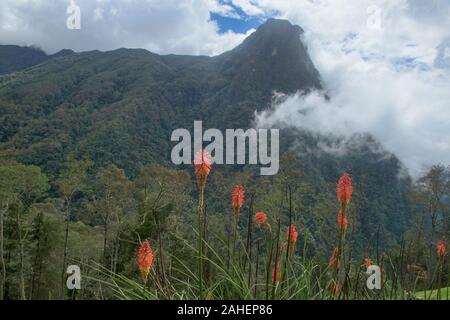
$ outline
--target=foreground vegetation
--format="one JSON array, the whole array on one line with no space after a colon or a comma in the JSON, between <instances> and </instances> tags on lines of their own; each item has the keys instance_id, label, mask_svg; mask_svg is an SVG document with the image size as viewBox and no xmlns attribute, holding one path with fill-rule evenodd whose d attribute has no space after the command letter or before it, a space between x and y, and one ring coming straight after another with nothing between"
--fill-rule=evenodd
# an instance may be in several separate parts
<instances>
[{"instance_id":1,"label":"foreground vegetation","mask_svg":"<svg viewBox=\"0 0 450 320\"><path fill-rule=\"evenodd\" d=\"M450 300L450 287L446 287L448 288L442 288L441 287L440 292L437 290L431 290L419 292L416 294L416 298L424 300L429 299L434 300L438 299L443 300ZM438 295L440 295L440 298L438 298Z\"/></svg>"},{"instance_id":2,"label":"foreground vegetation","mask_svg":"<svg viewBox=\"0 0 450 320\"><path fill-rule=\"evenodd\" d=\"M356 183L347 173L341 176L338 185L316 196L322 199L313 204L311 189L290 172L282 174L270 181L252 179L245 170L225 178L215 173L208 160L194 162L197 184L193 183L188 171L177 171L154 165L144 167L139 177L131 181L120 168L110 166L102 169L92 178L89 172L91 161L68 158L64 169L51 183L38 167L20 164L14 161L4 161L0 167L0 294L2 299L447 299L448 291L437 289L449 286L449 268L447 251L449 218L448 213L449 171L441 166L434 167L412 187L410 194L411 207L417 216L415 227L403 235L396 246L389 248L380 245L381 231L375 233L361 245L355 231L360 223L358 205L361 195ZM69 292L66 287L66 267L72 264L80 265L82 272L82 290ZM366 270L372 263L381 267L381 290L369 290L366 285L368 276ZM322 225L313 234L309 218ZM304 216L312 207L322 215ZM232 189L231 207L226 199ZM325 243L326 251L316 243L320 241ZM201 159L208 159L208 155L202 153Z\"/></svg>"}]
</instances>

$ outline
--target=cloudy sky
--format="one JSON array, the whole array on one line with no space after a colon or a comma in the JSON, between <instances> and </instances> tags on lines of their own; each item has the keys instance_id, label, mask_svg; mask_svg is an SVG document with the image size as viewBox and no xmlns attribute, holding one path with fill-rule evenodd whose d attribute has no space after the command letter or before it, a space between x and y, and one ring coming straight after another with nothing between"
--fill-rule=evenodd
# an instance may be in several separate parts
<instances>
[{"instance_id":1,"label":"cloudy sky","mask_svg":"<svg viewBox=\"0 0 450 320\"><path fill-rule=\"evenodd\" d=\"M38 45L50 54L66 47L80 51L97 49L108 50L124 47L143 48L159 53L198 54L215 55L234 47L269 17L285 18L305 29L304 40L308 45L312 59L321 73L326 88L332 98L328 103L315 93L307 96L298 95L291 97L283 104L274 106L274 111L259 116L264 123L297 125L324 133L333 132L346 135L362 131L370 132L380 140L387 149L397 154L415 175L426 165L438 163L450 164L450 0L164 0L73 0L81 9L81 30L69 30L66 26L68 0L0 0L0 44Z\"/></svg>"}]
</instances>

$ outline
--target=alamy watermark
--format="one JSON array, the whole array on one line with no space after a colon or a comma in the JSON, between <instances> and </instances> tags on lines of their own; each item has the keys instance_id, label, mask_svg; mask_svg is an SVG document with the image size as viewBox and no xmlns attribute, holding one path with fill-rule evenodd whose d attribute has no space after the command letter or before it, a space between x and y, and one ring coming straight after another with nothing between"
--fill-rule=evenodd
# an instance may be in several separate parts
<instances>
[{"instance_id":1,"label":"alamy watermark","mask_svg":"<svg viewBox=\"0 0 450 320\"><path fill-rule=\"evenodd\" d=\"M212 163L232 165L236 164L241 165L247 164L252 165L261 165L260 172L261 175L274 175L278 173L279 169L279 129L249 129L244 131L243 129L225 129L225 136L219 129L209 129L203 132L203 126L202 121L194 121L194 135L193 140L190 132L186 129L181 128L174 130L171 136L171 142L179 142L173 148L171 154L171 160L175 165L188 164L193 164L193 157L199 150L204 149L211 156ZM210 143L203 149L204 142Z\"/></svg>"},{"instance_id":2,"label":"alamy watermark","mask_svg":"<svg viewBox=\"0 0 450 320\"><path fill-rule=\"evenodd\" d=\"M366 285L369 290L373 290L375 289L380 290L381 288L381 270L379 266L375 265L372 265L367 268L366 273L369 276L367 280Z\"/></svg>"},{"instance_id":3,"label":"alamy watermark","mask_svg":"<svg viewBox=\"0 0 450 320\"><path fill-rule=\"evenodd\" d=\"M81 271L79 266L75 265L69 265L66 272L69 275L66 282L66 285L69 290L80 290L81 288Z\"/></svg>"},{"instance_id":4,"label":"alamy watermark","mask_svg":"<svg viewBox=\"0 0 450 320\"><path fill-rule=\"evenodd\" d=\"M80 30L81 28L81 9L77 4L76 6L75 0L70 0L70 4L67 8L66 12L69 16L66 20L66 25L69 30Z\"/></svg>"}]
</instances>

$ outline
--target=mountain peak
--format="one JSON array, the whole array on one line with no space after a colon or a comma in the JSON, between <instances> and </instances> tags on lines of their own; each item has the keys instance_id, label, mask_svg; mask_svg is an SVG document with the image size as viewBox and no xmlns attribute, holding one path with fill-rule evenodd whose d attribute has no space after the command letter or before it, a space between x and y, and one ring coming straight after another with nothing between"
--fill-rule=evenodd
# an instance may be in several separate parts
<instances>
[{"instance_id":1,"label":"mountain peak","mask_svg":"<svg viewBox=\"0 0 450 320\"><path fill-rule=\"evenodd\" d=\"M15 45L0 45L0 74L11 73L43 62L48 59L48 57L45 52L38 48L34 47L23 47Z\"/></svg>"},{"instance_id":2,"label":"mountain peak","mask_svg":"<svg viewBox=\"0 0 450 320\"><path fill-rule=\"evenodd\" d=\"M243 42L243 45L250 43L261 42L267 43L268 42L275 44L281 44L287 46L291 45L292 47L299 44L301 42L300 38L304 31L300 26L291 24L288 20L276 19L271 18L264 23L252 34Z\"/></svg>"},{"instance_id":3,"label":"mountain peak","mask_svg":"<svg viewBox=\"0 0 450 320\"><path fill-rule=\"evenodd\" d=\"M288 20L270 18L263 24L258 28L258 31L263 32L268 32L285 34L287 32L292 32L298 34L299 36L304 33L304 31L300 26L291 24Z\"/></svg>"},{"instance_id":4,"label":"mountain peak","mask_svg":"<svg viewBox=\"0 0 450 320\"><path fill-rule=\"evenodd\" d=\"M319 73L315 67L301 38L304 31L300 26L292 25L288 20L269 19L247 38L236 48L218 57L222 65L222 74L231 75L235 78L236 87L232 87L237 99L242 98L238 95L241 87L249 87L269 93L276 91L291 94L296 92L322 88Z\"/></svg>"},{"instance_id":5,"label":"mountain peak","mask_svg":"<svg viewBox=\"0 0 450 320\"><path fill-rule=\"evenodd\" d=\"M19 71L36 65L47 61L53 58L57 58L75 54L75 52L68 49L64 49L50 56L41 49L37 47L30 46L4 45L0 45L0 75Z\"/></svg>"},{"instance_id":6,"label":"mountain peak","mask_svg":"<svg viewBox=\"0 0 450 320\"><path fill-rule=\"evenodd\" d=\"M72 55L76 53L73 50L69 49L63 49L59 51L51 56L53 58L62 57Z\"/></svg>"}]
</instances>

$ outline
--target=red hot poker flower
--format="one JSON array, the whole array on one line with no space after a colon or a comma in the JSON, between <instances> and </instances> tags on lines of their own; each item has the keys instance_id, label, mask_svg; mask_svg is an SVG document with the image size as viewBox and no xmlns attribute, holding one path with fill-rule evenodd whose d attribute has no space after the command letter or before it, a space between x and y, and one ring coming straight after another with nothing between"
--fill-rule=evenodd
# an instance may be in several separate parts
<instances>
[{"instance_id":1,"label":"red hot poker flower","mask_svg":"<svg viewBox=\"0 0 450 320\"><path fill-rule=\"evenodd\" d=\"M365 258L364 260L364 264L365 268L370 268L368 267L372 266L373 263L371 259L369 258Z\"/></svg>"},{"instance_id":2,"label":"red hot poker flower","mask_svg":"<svg viewBox=\"0 0 450 320\"><path fill-rule=\"evenodd\" d=\"M443 258L446 252L446 246L443 240L440 240L437 244L436 248L438 257L441 258Z\"/></svg>"},{"instance_id":3,"label":"red hot poker flower","mask_svg":"<svg viewBox=\"0 0 450 320\"><path fill-rule=\"evenodd\" d=\"M204 187L206 182L206 179L209 174L211 170L212 164L211 158L206 150L201 150L196 153L194 160L194 164L195 172L200 187Z\"/></svg>"},{"instance_id":4,"label":"red hot poker flower","mask_svg":"<svg viewBox=\"0 0 450 320\"><path fill-rule=\"evenodd\" d=\"M348 221L347 217L345 217L343 218L342 210L341 209L338 213L337 219L339 228L344 231L346 231L348 226Z\"/></svg>"},{"instance_id":5,"label":"red hot poker flower","mask_svg":"<svg viewBox=\"0 0 450 320\"><path fill-rule=\"evenodd\" d=\"M255 215L255 223L259 226L261 226L265 224L267 220L267 216L266 213L262 212L257 212Z\"/></svg>"},{"instance_id":6,"label":"red hot poker flower","mask_svg":"<svg viewBox=\"0 0 450 320\"><path fill-rule=\"evenodd\" d=\"M272 270L272 283L274 284L280 281L281 271L281 265L279 264L278 263L277 267ZM275 273L276 270L276 275Z\"/></svg>"},{"instance_id":7,"label":"red hot poker flower","mask_svg":"<svg viewBox=\"0 0 450 320\"><path fill-rule=\"evenodd\" d=\"M295 251L296 245L295 246L298 237L298 233L295 228L295 224L291 224L287 231L287 239L289 242L289 246L288 244L289 250L289 255L293 255Z\"/></svg>"},{"instance_id":8,"label":"red hot poker flower","mask_svg":"<svg viewBox=\"0 0 450 320\"><path fill-rule=\"evenodd\" d=\"M335 283L333 283L332 290L332 292L335 296L339 294L340 290L339 285Z\"/></svg>"},{"instance_id":9,"label":"red hot poker flower","mask_svg":"<svg viewBox=\"0 0 450 320\"><path fill-rule=\"evenodd\" d=\"M241 209L241 208L243 205L245 197L245 190L243 186L241 185L236 185L232 193L232 205L233 209L237 210Z\"/></svg>"},{"instance_id":10,"label":"red hot poker flower","mask_svg":"<svg viewBox=\"0 0 450 320\"><path fill-rule=\"evenodd\" d=\"M139 269L140 270L143 282L146 283L148 278L148 275L152 266L153 262L153 253L148 241L149 240L145 240L141 245L137 255L137 261Z\"/></svg>"},{"instance_id":11,"label":"red hot poker flower","mask_svg":"<svg viewBox=\"0 0 450 320\"><path fill-rule=\"evenodd\" d=\"M297 240L298 236L298 232L296 230L296 226L293 224L291 224L287 231L287 240L291 242L291 243L295 243Z\"/></svg>"},{"instance_id":12,"label":"red hot poker flower","mask_svg":"<svg viewBox=\"0 0 450 320\"><path fill-rule=\"evenodd\" d=\"M353 191L352 180L350 176L346 173L344 173L340 178L338 182L337 189L337 195L338 199L342 206L348 204L351 198Z\"/></svg>"},{"instance_id":13,"label":"red hot poker flower","mask_svg":"<svg viewBox=\"0 0 450 320\"><path fill-rule=\"evenodd\" d=\"M330 258L329 265L330 269L332 270L336 268L337 268L337 255L338 249L336 248L334 248L332 254Z\"/></svg>"}]
</instances>

